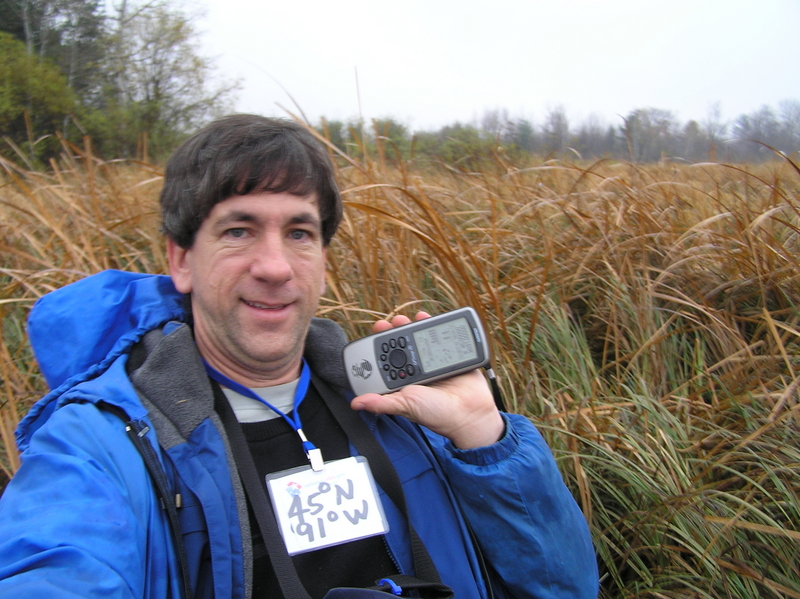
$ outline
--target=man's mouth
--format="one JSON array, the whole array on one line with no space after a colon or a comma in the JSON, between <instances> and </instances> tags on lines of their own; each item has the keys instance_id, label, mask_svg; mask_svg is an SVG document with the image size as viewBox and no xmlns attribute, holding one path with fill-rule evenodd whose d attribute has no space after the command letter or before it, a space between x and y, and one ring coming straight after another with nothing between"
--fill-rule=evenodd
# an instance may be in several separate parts
<instances>
[{"instance_id":1,"label":"man's mouth","mask_svg":"<svg viewBox=\"0 0 800 599\"><path fill-rule=\"evenodd\" d=\"M275 311L280 310L288 306L288 304L279 304L281 305L267 304L246 300L242 300L245 304L251 307L262 310L273 310Z\"/></svg>"}]
</instances>

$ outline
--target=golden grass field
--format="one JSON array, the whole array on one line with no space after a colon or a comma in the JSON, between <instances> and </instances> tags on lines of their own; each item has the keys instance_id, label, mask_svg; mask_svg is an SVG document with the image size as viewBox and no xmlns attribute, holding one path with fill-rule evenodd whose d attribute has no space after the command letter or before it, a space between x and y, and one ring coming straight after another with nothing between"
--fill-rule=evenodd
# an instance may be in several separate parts
<instances>
[{"instance_id":1,"label":"golden grass field","mask_svg":"<svg viewBox=\"0 0 800 599\"><path fill-rule=\"evenodd\" d=\"M611 161L577 164L554 160L515 164L501 154L472 170L445 164L387 163L380 151L366 160L337 155L339 181L346 204L345 220L331 247L327 292L319 312L341 323L351 337L365 334L376 317L425 309L433 313L466 304L477 308L494 339L495 366L509 409L530 416L544 433L592 529L601 569L603 597L800 598L800 391L800 168L788 158L761 165L669 164L640 165ZM100 161L83 149L74 148L46 172L28 171L9 162L0 163L0 308L3 318L0 412L0 466L7 477L19 466L12 431L26 409L46 391L25 339L24 320L33 302L49 291L104 268L166 272L157 209L162 169L141 163Z\"/></svg>"}]
</instances>

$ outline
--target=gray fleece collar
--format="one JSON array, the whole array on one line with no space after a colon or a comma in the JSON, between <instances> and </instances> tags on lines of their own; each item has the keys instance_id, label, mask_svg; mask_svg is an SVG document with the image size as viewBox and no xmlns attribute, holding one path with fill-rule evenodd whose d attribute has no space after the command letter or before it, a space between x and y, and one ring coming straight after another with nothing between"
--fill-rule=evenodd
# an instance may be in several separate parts
<instances>
[{"instance_id":1,"label":"gray fleece collar","mask_svg":"<svg viewBox=\"0 0 800 599\"><path fill-rule=\"evenodd\" d=\"M199 424L214 413L214 398L201 359L194 342L191 328L186 325L177 325L166 336L161 329L151 331L142 339L147 357L142 365L129 376L134 385L156 408L156 412L150 411L158 432L160 443L168 448L187 439ZM315 375L336 388L347 389L348 385L342 358L342 350L347 341L344 331L335 322L325 319L313 318L309 328L304 355Z\"/></svg>"},{"instance_id":2,"label":"gray fleece collar","mask_svg":"<svg viewBox=\"0 0 800 599\"><path fill-rule=\"evenodd\" d=\"M347 379L342 356L342 351L348 340L342 328L336 323L330 320L318 318L314 318L311 322L306 340L304 355L312 371L320 378L335 387L349 389L349 384Z\"/></svg>"}]
</instances>

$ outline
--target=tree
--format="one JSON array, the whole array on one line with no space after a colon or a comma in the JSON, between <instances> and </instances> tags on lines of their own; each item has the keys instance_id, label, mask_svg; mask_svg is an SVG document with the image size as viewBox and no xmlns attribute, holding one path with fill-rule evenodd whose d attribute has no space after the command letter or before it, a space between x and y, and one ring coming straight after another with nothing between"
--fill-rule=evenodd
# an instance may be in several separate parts
<instances>
[{"instance_id":1,"label":"tree","mask_svg":"<svg viewBox=\"0 0 800 599\"><path fill-rule=\"evenodd\" d=\"M676 152L676 139L678 135L678 125L671 111L653 108L633 110L625 119L625 135L629 145L630 158L634 161L649 162L655 162L666 156L673 156Z\"/></svg>"},{"instance_id":2,"label":"tree","mask_svg":"<svg viewBox=\"0 0 800 599\"><path fill-rule=\"evenodd\" d=\"M63 121L75 108L75 96L57 67L46 60L40 60L28 54L25 45L6 33L0 33L0 128L9 146L14 145L25 150L26 158L35 160L46 158L58 149L60 143L51 134L57 131ZM13 154L13 147L3 148L5 155Z\"/></svg>"},{"instance_id":3,"label":"tree","mask_svg":"<svg viewBox=\"0 0 800 599\"><path fill-rule=\"evenodd\" d=\"M73 88L80 99L87 101L99 92L101 79L98 67L102 64L105 48L105 33L104 20L99 0L59 0L49 40L45 48L47 56L51 57L60 68L67 78L69 85Z\"/></svg>"},{"instance_id":4,"label":"tree","mask_svg":"<svg viewBox=\"0 0 800 599\"><path fill-rule=\"evenodd\" d=\"M49 59L61 69L69 84L81 99L97 85L98 66L102 58L104 38L104 17L99 0L0 0L0 30L5 31L26 44L27 54Z\"/></svg>"},{"instance_id":5,"label":"tree","mask_svg":"<svg viewBox=\"0 0 800 599\"><path fill-rule=\"evenodd\" d=\"M184 136L227 108L237 84L224 81L212 86L213 67L210 60L201 56L198 50L198 37L187 15L168 0L143 0L137 4L130 0L120 0L119 4L90 0L0 0L0 29L8 32L24 43L28 55L42 60L49 59L59 67L80 103L72 119L63 119L59 128L67 138L90 134L99 153L116 157L142 156L144 148L154 157L166 156ZM80 130L69 125L73 121Z\"/></svg>"},{"instance_id":6,"label":"tree","mask_svg":"<svg viewBox=\"0 0 800 599\"><path fill-rule=\"evenodd\" d=\"M709 161L715 161L717 152L721 144L725 141L725 137L728 127L727 123L722 120L720 103L717 102L709 107L706 118L702 124L702 129L709 143Z\"/></svg>"},{"instance_id":7,"label":"tree","mask_svg":"<svg viewBox=\"0 0 800 599\"><path fill-rule=\"evenodd\" d=\"M769 159L773 154L769 147L778 149L780 125L774 111L766 105L749 114L741 115L735 122L733 128L733 136L737 143L738 155L739 159Z\"/></svg>"},{"instance_id":8,"label":"tree","mask_svg":"<svg viewBox=\"0 0 800 599\"><path fill-rule=\"evenodd\" d=\"M133 7L124 0L121 5L112 7L115 13L107 18L109 32L106 51L102 66L103 77L102 88L92 101L84 118L87 131L96 139L102 140L99 147L103 153L122 157L139 155L144 144L152 156L159 157L167 155L183 137L206 121L224 111L237 84L222 81L215 87L210 86L213 70L211 61L198 53L197 34L186 15L162 2Z\"/></svg>"},{"instance_id":9,"label":"tree","mask_svg":"<svg viewBox=\"0 0 800 599\"><path fill-rule=\"evenodd\" d=\"M503 143L509 145L514 149L529 153L533 153L536 150L538 142L534 126L529 120L523 118L515 121L509 121L506 126L502 139Z\"/></svg>"},{"instance_id":10,"label":"tree","mask_svg":"<svg viewBox=\"0 0 800 599\"><path fill-rule=\"evenodd\" d=\"M471 168L475 166L477 162L488 153L487 145L477 128L472 125L466 125L458 123L443 127L439 134L439 143L436 153L443 161L453 164L462 163Z\"/></svg>"},{"instance_id":11,"label":"tree","mask_svg":"<svg viewBox=\"0 0 800 599\"><path fill-rule=\"evenodd\" d=\"M319 125L315 127L318 133L327 139L340 150L346 153L347 149L346 146L345 127L343 122L339 120L333 120L329 121L323 117L321 120Z\"/></svg>"},{"instance_id":12,"label":"tree","mask_svg":"<svg viewBox=\"0 0 800 599\"><path fill-rule=\"evenodd\" d=\"M593 113L582 123L578 126L575 138L575 148L581 157L585 159L602 157L605 154L610 154L613 150L613 144L610 148L607 143L607 128L598 115Z\"/></svg>"},{"instance_id":13,"label":"tree","mask_svg":"<svg viewBox=\"0 0 800 599\"><path fill-rule=\"evenodd\" d=\"M544 144L544 150L549 154L562 154L566 151L569 141L570 132L569 127L569 123L564 108L560 106L549 111L547 115L543 126Z\"/></svg>"},{"instance_id":14,"label":"tree","mask_svg":"<svg viewBox=\"0 0 800 599\"><path fill-rule=\"evenodd\" d=\"M410 146L410 139L408 129L405 125L391 118L385 118L372 120L376 144L389 160L398 161L408 157Z\"/></svg>"},{"instance_id":15,"label":"tree","mask_svg":"<svg viewBox=\"0 0 800 599\"><path fill-rule=\"evenodd\" d=\"M509 126L510 122L507 110L486 110L481 120L481 128L482 132L487 139L496 140L500 139Z\"/></svg>"},{"instance_id":16,"label":"tree","mask_svg":"<svg viewBox=\"0 0 800 599\"><path fill-rule=\"evenodd\" d=\"M800 151L800 101L794 100L785 100L779 103L780 129L780 134L779 149L788 154L789 153Z\"/></svg>"},{"instance_id":17,"label":"tree","mask_svg":"<svg viewBox=\"0 0 800 599\"><path fill-rule=\"evenodd\" d=\"M710 146L709 141L698 122L694 120L690 120L683 128L682 133L682 148L681 157L688 161L695 162L706 159L706 149Z\"/></svg>"},{"instance_id":18,"label":"tree","mask_svg":"<svg viewBox=\"0 0 800 599\"><path fill-rule=\"evenodd\" d=\"M7 33L24 43L27 53L31 55L38 53L39 41L42 36L42 25L45 20L46 4L40 0L0 0L0 31Z\"/></svg>"}]
</instances>

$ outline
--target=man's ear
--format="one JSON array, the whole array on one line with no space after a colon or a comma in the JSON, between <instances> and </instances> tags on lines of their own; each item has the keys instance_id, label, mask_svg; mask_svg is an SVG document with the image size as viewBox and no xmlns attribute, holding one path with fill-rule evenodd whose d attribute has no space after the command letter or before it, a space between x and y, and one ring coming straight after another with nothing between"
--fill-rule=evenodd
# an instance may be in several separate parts
<instances>
[{"instance_id":1,"label":"man's ear","mask_svg":"<svg viewBox=\"0 0 800 599\"><path fill-rule=\"evenodd\" d=\"M190 250L181 248L174 240L167 238L167 255L170 273L172 279L176 289L180 292L186 294L192 292L191 273L188 263L187 256Z\"/></svg>"}]
</instances>

